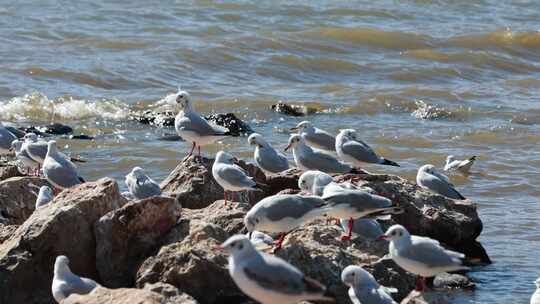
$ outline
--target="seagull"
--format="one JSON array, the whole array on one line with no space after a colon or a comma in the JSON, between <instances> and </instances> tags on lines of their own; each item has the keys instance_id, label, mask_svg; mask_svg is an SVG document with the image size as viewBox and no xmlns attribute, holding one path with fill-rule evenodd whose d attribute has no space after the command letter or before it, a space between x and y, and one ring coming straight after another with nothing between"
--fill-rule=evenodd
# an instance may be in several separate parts
<instances>
[{"instance_id":1,"label":"seagull","mask_svg":"<svg viewBox=\"0 0 540 304\"><path fill-rule=\"evenodd\" d=\"M530 300L530 304L540 304L540 278L539 278L534 282L536 285L536 290L533 294Z\"/></svg>"},{"instance_id":2,"label":"seagull","mask_svg":"<svg viewBox=\"0 0 540 304\"><path fill-rule=\"evenodd\" d=\"M35 209L37 209L49 203L54 197L53 193L50 187L46 186L42 186L39 190L36 201L35 205Z\"/></svg>"},{"instance_id":3,"label":"seagull","mask_svg":"<svg viewBox=\"0 0 540 304\"><path fill-rule=\"evenodd\" d=\"M12 142L12 148L15 152L16 157L20 162L25 169L26 167L27 174L29 174L31 170L32 172L33 170L35 175L39 175L39 172L35 173L37 169L38 171L39 163L35 161L28 155L27 151L22 149L24 143L21 141L17 139Z\"/></svg>"},{"instance_id":4,"label":"seagull","mask_svg":"<svg viewBox=\"0 0 540 304\"><path fill-rule=\"evenodd\" d=\"M4 154L9 152L10 151L12 142L17 139L17 137L7 129L4 126L0 120L0 153Z\"/></svg>"},{"instance_id":5,"label":"seagull","mask_svg":"<svg viewBox=\"0 0 540 304\"><path fill-rule=\"evenodd\" d=\"M305 276L300 270L278 257L257 251L245 235L234 235L224 242L219 248L226 251L231 254L229 258L229 273L231 277L240 290L253 299L263 304L294 304L302 301L315 300L331 300L324 296L326 290L325 286L311 278Z\"/></svg>"},{"instance_id":6,"label":"seagull","mask_svg":"<svg viewBox=\"0 0 540 304\"><path fill-rule=\"evenodd\" d=\"M474 163L476 159L476 156L473 156L468 159L464 160L459 160L455 159L455 156L451 155L449 155L446 160L446 163L444 167L444 171L458 171L462 173L467 174Z\"/></svg>"},{"instance_id":7,"label":"seagull","mask_svg":"<svg viewBox=\"0 0 540 304\"><path fill-rule=\"evenodd\" d=\"M379 223L375 219L367 218L359 218L354 220L352 231L352 236L358 236L368 240L373 241L377 239L380 235L384 233ZM349 224L349 219L340 219L340 225L344 232L348 234Z\"/></svg>"},{"instance_id":8,"label":"seagull","mask_svg":"<svg viewBox=\"0 0 540 304\"><path fill-rule=\"evenodd\" d=\"M247 229L250 233L256 230L271 233L279 233L279 238L275 245L275 251L281 248L286 235L291 231L304 223L323 216L327 210L325 207L325 203L321 198L314 196L306 196L286 194L278 194L264 198L251 208L244 218L244 223Z\"/></svg>"},{"instance_id":9,"label":"seagull","mask_svg":"<svg viewBox=\"0 0 540 304\"><path fill-rule=\"evenodd\" d=\"M178 91L176 95L176 102L179 104L181 109L175 118L175 128L179 136L187 141L192 142L192 148L187 157L191 156L196 146L198 147L198 154L200 158L200 147L209 144L227 137L230 135L229 129L211 124L194 110L191 102L189 93L185 91Z\"/></svg>"},{"instance_id":10,"label":"seagull","mask_svg":"<svg viewBox=\"0 0 540 304\"><path fill-rule=\"evenodd\" d=\"M328 152L335 153L336 139L333 135L325 131L315 127L308 121L303 121L299 123L294 127L289 130L297 132L303 136L307 144L312 147L316 149L322 150Z\"/></svg>"},{"instance_id":11,"label":"seagull","mask_svg":"<svg viewBox=\"0 0 540 304\"><path fill-rule=\"evenodd\" d=\"M322 199L325 201L329 209L326 215L330 217L342 219L349 219L348 227L348 231L346 235L342 236L341 240L350 240L352 236L352 232L354 223L354 219L370 216L376 216L401 213L403 212L402 208L394 206L391 200L385 197L369 193L363 190L355 189L346 189L333 182L324 188Z\"/></svg>"},{"instance_id":12,"label":"seagull","mask_svg":"<svg viewBox=\"0 0 540 304\"><path fill-rule=\"evenodd\" d=\"M384 158L377 155L370 146L363 141L357 139L355 130L351 129L344 129L337 135L335 148L339 157L344 161L360 168L360 164L367 163L394 166L400 166L395 162Z\"/></svg>"},{"instance_id":13,"label":"seagull","mask_svg":"<svg viewBox=\"0 0 540 304\"><path fill-rule=\"evenodd\" d=\"M312 195L322 196L324 188L327 185L333 182L333 177L323 172L316 170L310 170L301 174L301 175L298 181L298 185L299 189L308 193Z\"/></svg>"},{"instance_id":14,"label":"seagull","mask_svg":"<svg viewBox=\"0 0 540 304\"><path fill-rule=\"evenodd\" d=\"M68 297L72 294L79 294L81 295L88 294L100 285L91 279L78 276L76 274L72 273L69 267L69 259L65 256L62 255L57 257L54 266L54 275L52 283L52 294L55 300L59 303Z\"/></svg>"},{"instance_id":15,"label":"seagull","mask_svg":"<svg viewBox=\"0 0 540 304\"><path fill-rule=\"evenodd\" d=\"M379 239L390 241L389 248L390 257L402 268L407 271L420 276L416 288L419 292L425 290L426 285L425 280L426 277L432 277L440 273L470 269L462 264L462 260L466 257L461 253L456 252L444 249L437 240L425 237L410 235L406 228L400 225L393 225L388 229L386 233L380 236Z\"/></svg>"},{"instance_id":16,"label":"seagull","mask_svg":"<svg viewBox=\"0 0 540 304\"><path fill-rule=\"evenodd\" d=\"M65 189L86 182L83 178L78 175L75 165L69 160L60 154L59 154L56 141L48 141L48 150L43 163L43 172L46 179L55 187L61 189Z\"/></svg>"},{"instance_id":17,"label":"seagull","mask_svg":"<svg viewBox=\"0 0 540 304\"><path fill-rule=\"evenodd\" d=\"M212 167L212 174L217 183L224 189L224 194L225 206L227 203L227 191L234 192L248 190L257 190L258 185L247 173L244 169L234 164L237 159L228 153L220 150L216 155L216 158Z\"/></svg>"},{"instance_id":18,"label":"seagull","mask_svg":"<svg viewBox=\"0 0 540 304\"><path fill-rule=\"evenodd\" d=\"M303 136L295 134L289 138L288 145L285 149L286 151L292 148L295 162L297 167L302 171L317 170L327 173L349 173L354 171L354 168L341 162L333 156L323 152L315 151L305 143Z\"/></svg>"},{"instance_id":19,"label":"seagull","mask_svg":"<svg viewBox=\"0 0 540 304\"><path fill-rule=\"evenodd\" d=\"M271 174L275 174L289 169L289 164L287 158L282 154L278 152L268 143L264 139L261 135L257 133L252 133L248 138L248 144L255 146L254 157L255 164L267 175Z\"/></svg>"},{"instance_id":20,"label":"seagull","mask_svg":"<svg viewBox=\"0 0 540 304\"><path fill-rule=\"evenodd\" d=\"M359 266L350 265L343 270L341 276L342 282L349 287L348 294L353 304L397 304L389 294L390 293L396 293L399 291L394 288L390 288L380 285L371 274Z\"/></svg>"},{"instance_id":21,"label":"seagull","mask_svg":"<svg viewBox=\"0 0 540 304\"><path fill-rule=\"evenodd\" d=\"M264 250L273 247L274 243L274 239L270 236L262 232L256 230L252 232L249 232L246 234L255 248L258 250Z\"/></svg>"},{"instance_id":22,"label":"seagull","mask_svg":"<svg viewBox=\"0 0 540 304\"><path fill-rule=\"evenodd\" d=\"M161 195L161 190L159 184L146 175L144 170L139 167L134 167L130 173L126 175L125 179L125 183L130 193L135 199L139 200L155 196Z\"/></svg>"},{"instance_id":23,"label":"seagull","mask_svg":"<svg viewBox=\"0 0 540 304\"><path fill-rule=\"evenodd\" d=\"M47 142L43 140L38 140L36 133L28 133L23 137L24 141L21 149L25 151L27 155L29 155L34 161L38 163L38 169L40 164L42 165L47 154L48 146ZM65 154L59 151L58 154L64 158L73 162L78 162L83 163L87 161L85 161L78 158L73 157L69 157Z\"/></svg>"},{"instance_id":24,"label":"seagull","mask_svg":"<svg viewBox=\"0 0 540 304\"><path fill-rule=\"evenodd\" d=\"M423 166L419 168L416 179L418 185L421 187L430 191L453 199L462 200L467 199L462 195L455 189L453 184L449 181L448 177L438 172L433 165L428 164Z\"/></svg>"}]
</instances>

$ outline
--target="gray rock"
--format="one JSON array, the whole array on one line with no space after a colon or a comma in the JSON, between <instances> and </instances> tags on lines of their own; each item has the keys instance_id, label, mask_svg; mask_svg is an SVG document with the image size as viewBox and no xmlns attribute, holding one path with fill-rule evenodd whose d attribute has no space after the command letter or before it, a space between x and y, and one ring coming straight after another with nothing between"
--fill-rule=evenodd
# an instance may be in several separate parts
<instances>
[{"instance_id":1,"label":"gray rock","mask_svg":"<svg viewBox=\"0 0 540 304\"><path fill-rule=\"evenodd\" d=\"M440 289L471 289L475 288L475 284L467 277L465 275L457 274L441 273L434 277L433 283L433 287Z\"/></svg>"}]
</instances>

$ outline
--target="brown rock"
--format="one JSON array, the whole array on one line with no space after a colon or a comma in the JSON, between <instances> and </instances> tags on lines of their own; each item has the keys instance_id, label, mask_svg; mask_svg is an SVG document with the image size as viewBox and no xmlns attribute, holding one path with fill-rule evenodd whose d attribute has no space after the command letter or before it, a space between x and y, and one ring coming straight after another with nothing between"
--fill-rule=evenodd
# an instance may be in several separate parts
<instances>
[{"instance_id":1,"label":"brown rock","mask_svg":"<svg viewBox=\"0 0 540 304\"><path fill-rule=\"evenodd\" d=\"M7 163L2 163L4 162L0 163L0 181L2 181L12 177L23 176L23 175L15 164Z\"/></svg>"},{"instance_id":2,"label":"brown rock","mask_svg":"<svg viewBox=\"0 0 540 304\"><path fill-rule=\"evenodd\" d=\"M143 289L151 291L160 294L167 299L167 303L176 303L181 304L179 303L190 304L196 304L198 303L194 298L187 294L181 292L175 287L171 285L166 283L159 282L154 284L146 284Z\"/></svg>"},{"instance_id":3,"label":"brown rock","mask_svg":"<svg viewBox=\"0 0 540 304\"><path fill-rule=\"evenodd\" d=\"M73 272L85 277L97 278L95 250L96 245L93 230L94 222L108 212L123 205L127 202L119 193L118 186L114 180L107 178L94 182L89 182L63 191L45 208L38 209L19 227L9 239L0 245L0 281L3 285L0 289L0 303L52 303L53 299L50 291L53 275L53 265L57 255L66 255L70 260L70 265Z\"/></svg>"},{"instance_id":4,"label":"brown rock","mask_svg":"<svg viewBox=\"0 0 540 304\"><path fill-rule=\"evenodd\" d=\"M36 195L39 191L39 187L50 184L46 180L38 177L13 177L0 182L0 222L10 225L20 225L32 214L35 208ZM34 185L38 187L37 189L30 185Z\"/></svg>"},{"instance_id":5,"label":"brown rock","mask_svg":"<svg viewBox=\"0 0 540 304\"><path fill-rule=\"evenodd\" d=\"M201 303L239 303L238 299L245 299L245 297L235 285L228 273L227 266L228 262L226 256L214 249L228 238L229 234L216 225L197 220L189 220L189 233L183 240L163 247L156 256L148 258L142 265L138 271L136 285L140 287L148 283L164 282L173 285L181 291L191 295Z\"/></svg>"},{"instance_id":6,"label":"brown rock","mask_svg":"<svg viewBox=\"0 0 540 304\"><path fill-rule=\"evenodd\" d=\"M103 284L108 287L113 288L133 286L136 271L142 261L157 249L159 238L166 233L176 224L181 212L181 208L173 198L163 197L153 197L147 199L126 204L122 208L111 211L102 217L95 223L94 228L96 239L96 266Z\"/></svg>"},{"instance_id":7,"label":"brown rock","mask_svg":"<svg viewBox=\"0 0 540 304\"><path fill-rule=\"evenodd\" d=\"M219 200L204 209L186 210L185 211L184 217L193 220L198 220L217 225L231 235L239 233L244 233L246 232L243 220L244 217L251 207L249 204L243 203L228 203L226 207L223 200Z\"/></svg>"},{"instance_id":8,"label":"brown rock","mask_svg":"<svg viewBox=\"0 0 540 304\"><path fill-rule=\"evenodd\" d=\"M11 237L15 231L19 226L17 225L5 225L0 223L0 244Z\"/></svg>"},{"instance_id":9,"label":"brown rock","mask_svg":"<svg viewBox=\"0 0 540 304\"><path fill-rule=\"evenodd\" d=\"M146 290L129 288L109 289L103 287L99 287L87 295L81 295L73 294L61 302L61 304L109 304L113 303L116 304L155 304L172 303L170 302L165 302L164 297L157 293Z\"/></svg>"}]
</instances>

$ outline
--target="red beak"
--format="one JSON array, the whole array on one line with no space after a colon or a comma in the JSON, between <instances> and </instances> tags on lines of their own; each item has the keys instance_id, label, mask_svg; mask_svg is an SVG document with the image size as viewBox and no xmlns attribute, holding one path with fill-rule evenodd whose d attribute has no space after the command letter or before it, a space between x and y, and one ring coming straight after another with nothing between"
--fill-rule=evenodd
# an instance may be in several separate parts
<instances>
[{"instance_id":1,"label":"red beak","mask_svg":"<svg viewBox=\"0 0 540 304\"><path fill-rule=\"evenodd\" d=\"M284 152L288 151L289 148L290 150L291 145L289 144L284 150Z\"/></svg>"},{"instance_id":2,"label":"red beak","mask_svg":"<svg viewBox=\"0 0 540 304\"><path fill-rule=\"evenodd\" d=\"M387 240L387 236L383 234L379 236L379 238L378 236L376 240L380 240L378 241L383 240Z\"/></svg>"}]
</instances>

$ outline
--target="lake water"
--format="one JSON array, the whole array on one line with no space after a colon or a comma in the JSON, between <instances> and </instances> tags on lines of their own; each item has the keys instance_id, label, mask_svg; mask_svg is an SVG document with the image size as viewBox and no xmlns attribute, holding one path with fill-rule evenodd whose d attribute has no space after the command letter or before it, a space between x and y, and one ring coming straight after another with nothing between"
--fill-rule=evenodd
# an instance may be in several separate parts
<instances>
[{"instance_id":1,"label":"lake water","mask_svg":"<svg viewBox=\"0 0 540 304\"><path fill-rule=\"evenodd\" d=\"M478 204L485 229L480 239L495 263L470 272L477 284L476 292L448 292L448 303L526 303L534 289L533 280L540 276L537 255L540 251L539 216L540 212L540 1L386 1L297 1L295 5L284 1L109 1L97 0L86 3L67 1L27 1L4 1L0 8L0 119L20 124L43 123L53 120L76 126L77 132L97 136L95 141L59 141L65 147L91 161L80 168L82 176L90 180L109 175L120 180L135 165L143 166L157 180L164 178L189 149L187 143L157 141L161 134L175 131L139 125L128 120L129 109L164 108L161 100L180 86L190 92L199 112L234 112L277 146L284 147L288 135L285 130L303 119L287 117L271 112L270 105L280 100L295 104L303 104L319 109L319 113L308 117L315 125L335 133L345 127L357 129L360 136L382 154L400 163L402 168L368 167L370 171L400 174L413 182L418 167L429 162L441 167L447 154L460 157L479 156L471 176L451 176L459 190ZM208 156L220 149L230 150L247 159L252 155L245 138L235 138L203 149Z\"/></svg>"}]
</instances>

